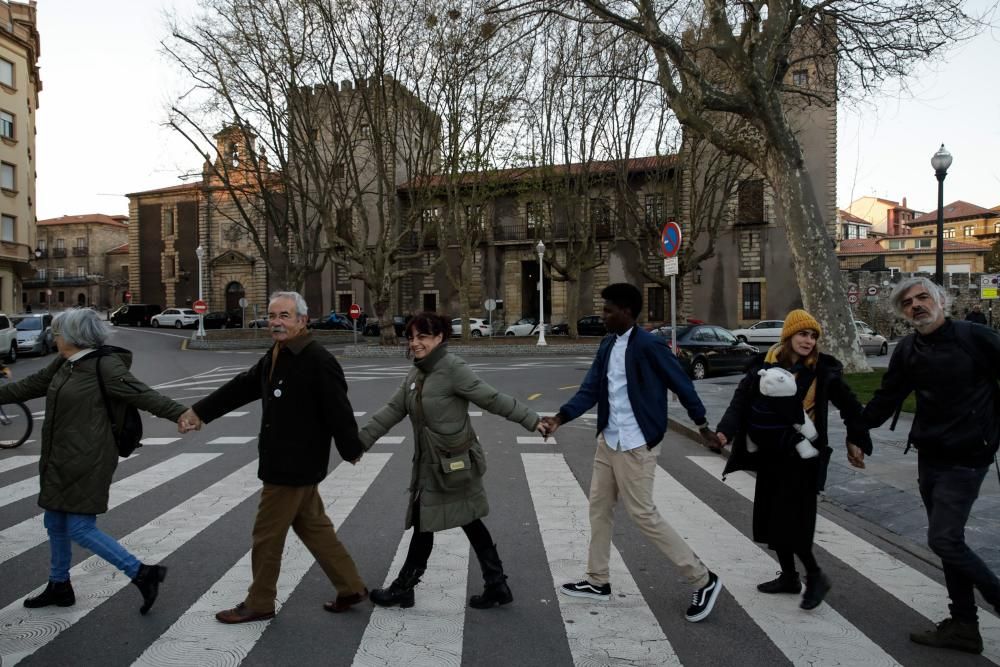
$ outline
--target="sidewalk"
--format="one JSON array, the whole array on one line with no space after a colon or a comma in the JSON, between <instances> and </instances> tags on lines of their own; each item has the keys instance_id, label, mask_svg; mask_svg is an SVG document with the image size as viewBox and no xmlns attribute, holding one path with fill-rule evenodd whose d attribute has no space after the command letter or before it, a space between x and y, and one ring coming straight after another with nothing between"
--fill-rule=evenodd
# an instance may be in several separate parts
<instances>
[{"instance_id":1,"label":"sidewalk","mask_svg":"<svg viewBox=\"0 0 1000 667\"><path fill-rule=\"evenodd\" d=\"M826 489L820 501L840 507L926 549L927 519L917 486L917 455L914 449L904 456L907 435L912 424L912 414L901 413L895 431L888 430L889 423L872 431L873 455L866 458L866 468L861 470L851 467L846 460L846 431L836 409L831 406L828 436L834 451L829 468ZM995 467L991 467L966 528L966 541L995 572L1000 572L1000 484ZM734 375L695 382L697 391L706 407L710 425L714 426L722 417L742 376ZM669 419L674 428L690 429L692 437L697 437L696 429L675 397L671 396Z\"/></svg>"}]
</instances>

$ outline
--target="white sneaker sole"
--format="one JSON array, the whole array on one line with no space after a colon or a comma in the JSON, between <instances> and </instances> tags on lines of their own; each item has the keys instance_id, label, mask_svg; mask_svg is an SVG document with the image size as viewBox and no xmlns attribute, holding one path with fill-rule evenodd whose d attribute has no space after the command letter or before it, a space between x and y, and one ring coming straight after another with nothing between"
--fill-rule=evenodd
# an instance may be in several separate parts
<instances>
[{"instance_id":1,"label":"white sneaker sole","mask_svg":"<svg viewBox=\"0 0 1000 667\"><path fill-rule=\"evenodd\" d=\"M717 598L723 587L721 579L718 579L715 587L710 595L705 608L703 611L693 616L684 616L690 622L698 622L706 618L712 611Z\"/></svg>"},{"instance_id":2,"label":"white sneaker sole","mask_svg":"<svg viewBox=\"0 0 1000 667\"><path fill-rule=\"evenodd\" d=\"M572 597L586 598L591 599L605 601L610 600L610 594L605 595L601 594L567 590L569 589L559 588L560 592L565 595Z\"/></svg>"}]
</instances>

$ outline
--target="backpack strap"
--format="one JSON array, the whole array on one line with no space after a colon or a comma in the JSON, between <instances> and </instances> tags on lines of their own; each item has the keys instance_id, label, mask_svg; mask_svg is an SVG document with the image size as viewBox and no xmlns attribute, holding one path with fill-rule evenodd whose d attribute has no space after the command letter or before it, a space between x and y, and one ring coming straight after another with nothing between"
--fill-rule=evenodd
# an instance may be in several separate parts
<instances>
[{"instance_id":1,"label":"backpack strap","mask_svg":"<svg viewBox=\"0 0 1000 667\"><path fill-rule=\"evenodd\" d=\"M106 355L99 352L96 354L97 358L97 363L96 372L99 388L109 421L111 425L112 431L117 443L117 437L114 419L103 376L100 365L102 357Z\"/></svg>"}]
</instances>

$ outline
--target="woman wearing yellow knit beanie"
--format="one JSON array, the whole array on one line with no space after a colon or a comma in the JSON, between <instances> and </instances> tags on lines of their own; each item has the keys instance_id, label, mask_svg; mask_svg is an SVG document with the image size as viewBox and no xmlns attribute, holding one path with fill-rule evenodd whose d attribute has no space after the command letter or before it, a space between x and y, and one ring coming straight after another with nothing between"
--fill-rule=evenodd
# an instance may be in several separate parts
<instances>
[{"instance_id":1,"label":"woman wearing yellow knit beanie","mask_svg":"<svg viewBox=\"0 0 1000 667\"><path fill-rule=\"evenodd\" d=\"M757 585L762 593L799 593L803 588L794 562L797 555L806 570L806 585L800 607L809 611L821 604L831 585L812 552L817 510L817 495L825 483L827 466L832 452L827 438L828 404L832 402L844 419L848 435L848 457L852 465L863 466L854 448L871 453L871 440L861 415L862 406L842 377L843 366L837 359L818 350L823 327L806 310L796 309L786 315L780 341L750 367L717 429L720 442L734 445L724 474L739 470L757 471L753 518L753 539L775 550L781 569L778 578Z\"/></svg>"}]
</instances>

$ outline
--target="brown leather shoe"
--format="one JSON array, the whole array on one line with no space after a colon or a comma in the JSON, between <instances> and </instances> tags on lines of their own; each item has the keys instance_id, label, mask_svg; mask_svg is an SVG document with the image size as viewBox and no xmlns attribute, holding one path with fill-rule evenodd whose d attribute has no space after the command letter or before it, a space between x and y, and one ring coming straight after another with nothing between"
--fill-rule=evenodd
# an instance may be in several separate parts
<instances>
[{"instance_id":1,"label":"brown leather shoe","mask_svg":"<svg viewBox=\"0 0 1000 667\"><path fill-rule=\"evenodd\" d=\"M325 603L323 606L324 610L334 613L339 613L347 611L350 607L368 599L368 590L366 587L362 592L339 596L333 601Z\"/></svg>"},{"instance_id":2,"label":"brown leather shoe","mask_svg":"<svg viewBox=\"0 0 1000 667\"><path fill-rule=\"evenodd\" d=\"M217 613L215 617L220 622L226 624L235 624L273 619L275 615L275 611L265 612L259 612L252 610L246 606L244 602L240 602L235 608L225 610Z\"/></svg>"}]
</instances>

